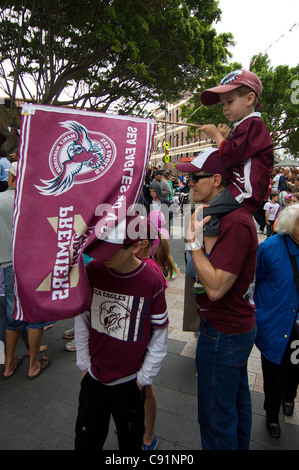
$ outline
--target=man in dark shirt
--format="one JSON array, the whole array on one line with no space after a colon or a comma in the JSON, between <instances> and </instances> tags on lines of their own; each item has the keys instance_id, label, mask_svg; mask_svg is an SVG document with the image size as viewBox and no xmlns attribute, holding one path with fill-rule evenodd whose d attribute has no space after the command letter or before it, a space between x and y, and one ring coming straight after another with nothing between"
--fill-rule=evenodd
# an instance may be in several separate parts
<instances>
[{"instance_id":1,"label":"man in dark shirt","mask_svg":"<svg viewBox=\"0 0 299 470\"><path fill-rule=\"evenodd\" d=\"M241 206L221 218L219 236L208 258L202 244L202 227L209 221L210 216L205 217L203 221L199 221L202 207L198 207L192 216L187 238L187 248L191 253L194 266L198 277L206 292L196 295L198 312L201 317L199 338L197 348L196 359L198 375L198 414L203 449L249 449L251 423L251 403L247 372L247 361L255 340L255 323L254 306L250 301L248 293L249 287L254 279L257 249L258 245L256 231L250 212ZM215 157L215 153L203 152L189 164L177 164L178 171L190 172L189 184L192 188L195 202L210 203L225 189L224 179L231 180L230 175L220 159Z\"/></svg>"},{"instance_id":2,"label":"man in dark shirt","mask_svg":"<svg viewBox=\"0 0 299 470\"><path fill-rule=\"evenodd\" d=\"M282 191L286 189L286 185L290 180L290 171L289 167L285 167L283 171L283 174L280 176L278 184L278 191Z\"/></svg>"}]
</instances>

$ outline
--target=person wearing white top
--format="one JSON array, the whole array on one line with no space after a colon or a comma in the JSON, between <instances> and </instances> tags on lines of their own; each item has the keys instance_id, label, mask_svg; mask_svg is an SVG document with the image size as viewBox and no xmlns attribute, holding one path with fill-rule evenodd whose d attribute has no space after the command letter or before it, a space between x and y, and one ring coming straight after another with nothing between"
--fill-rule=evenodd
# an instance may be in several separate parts
<instances>
[{"instance_id":1,"label":"person wearing white top","mask_svg":"<svg viewBox=\"0 0 299 470\"><path fill-rule=\"evenodd\" d=\"M270 196L270 200L266 202L264 206L266 223L267 225L267 237L274 235L273 226L276 218L280 209L280 205L278 203L278 192L272 192Z\"/></svg>"}]
</instances>

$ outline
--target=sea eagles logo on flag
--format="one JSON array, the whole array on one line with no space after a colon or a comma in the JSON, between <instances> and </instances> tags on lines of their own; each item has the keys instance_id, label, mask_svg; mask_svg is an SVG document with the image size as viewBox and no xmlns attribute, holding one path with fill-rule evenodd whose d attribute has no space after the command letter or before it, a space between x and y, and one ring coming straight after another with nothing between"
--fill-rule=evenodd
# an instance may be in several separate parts
<instances>
[{"instance_id":1,"label":"sea eagles logo on flag","mask_svg":"<svg viewBox=\"0 0 299 470\"><path fill-rule=\"evenodd\" d=\"M155 130L155 120L113 115L83 110L31 104L25 104L22 109L22 118L14 214L13 247L13 259L16 301L15 319L33 322L63 319L73 317L90 308L92 296L84 264L83 252L96 259L99 255L98 249L115 227L120 225L131 208L137 205L142 190Z\"/></svg>"},{"instance_id":2,"label":"sea eagles logo on flag","mask_svg":"<svg viewBox=\"0 0 299 470\"><path fill-rule=\"evenodd\" d=\"M109 139L109 137L97 132L90 132L82 125L75 121L66 121L59 124L69 130L69 132L63 133L54 144L51 150L49 162L54 178L47 181L41 180L44 186L36 186L42 195L58 195L72 188L74 184L88 182L98 178L111 167L116 157L116 150L114 142Z\"/></svg>"}]
</instances>

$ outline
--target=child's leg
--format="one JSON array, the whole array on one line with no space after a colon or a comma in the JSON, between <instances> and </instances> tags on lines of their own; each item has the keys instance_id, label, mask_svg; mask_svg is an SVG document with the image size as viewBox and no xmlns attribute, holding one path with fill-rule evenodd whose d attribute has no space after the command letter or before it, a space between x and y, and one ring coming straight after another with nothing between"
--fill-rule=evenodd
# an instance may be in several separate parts
<instances>
[{"instance_id":1,"label":"child's leg","mask_svg":"<svg viewBox=\"0 0 299 470\"><path fill-rule=\"evenodd\" d=\"M146 396L145 401L145 431L143 439L144 444L149 446L153 442L155 437L154 434L154 429L156 418L157 406L157 402L154 390L152 385L150 385L145 387L145 392Z\"/></svg>"},{"instance_id":2,"label":"child's leg","mask_svg":"<svg viewBox=\"0 0 299 470\"><path fill-rule=\"evenodd\" d=\"M144 391L140 392L135 379L118 385L111 386L112 393L111 398L112 414L116 426L119 446L119 450L128 450L141 451L142 447L144 430L144 400L145 396Z\"/></svg>"},{"instance_id":3,"label":"child's leg","mask_svg":"<svg viewBox=\"0 0 299 470\"><path fill-rule=\"evenodd\" d=\"M217 236L211 237L204 236L204 242L205 250L206 254L210 254L213 247L216 242L218 237Z\"/></svg>"},{"instance_id":4,"label":"child's leg","mask_svg":"<svg viewBox=\"0 0 299 470\"><path fill-rule=\"evenodd\" d=\"M235 199L227 189L225 189L218 194L208 203L209 207L203 208L203 218L210 214L211 219L208 223L204 228L203 232L203 236L205 245L205 252L209 255L217 239L219 230L220 222L221 217L226 214L236 209L241 207L239 203Z\"/></svg>"},{"instance_id":5,"label":"child's leg","mask_svg":"<svg viewBox=\"0 0 299 470\"><path fill-rule=\"evenodd\" d=\"M78 414L76 424L75 450L102 450L108 433L110 417L109 401L109 387L100 383L94 379L87 373L84 377L81 383L81 389L79 397L79 403Z\"/></svg>"},{"instance_id":6,"label":"child's leg","mask_svg":"<svg viewBox=\"0 0 299 470\"><path fill-rule=\"evenodd\" d=\"M273 221L270 221L271 230L270 234L271 232L271 237L274 233L273 228L274 223L274 219Z\"/></svg>"},{"instance_id":7,"label":"child's leg","mask_svg":"<svg viewBox=\"0 0 299 470\"><path fill-rule=\"evenodd\" d=\"M267 238L271 237L272 233L271 221L270 223L268 220L267 227Z\"/></svg>"}]
</instances>

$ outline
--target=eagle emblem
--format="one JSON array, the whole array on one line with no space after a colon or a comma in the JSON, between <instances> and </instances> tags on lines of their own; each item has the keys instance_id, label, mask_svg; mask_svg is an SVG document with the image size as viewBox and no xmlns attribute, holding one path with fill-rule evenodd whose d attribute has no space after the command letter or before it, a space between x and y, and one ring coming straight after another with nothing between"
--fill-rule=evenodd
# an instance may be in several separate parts
<instances>
[{"instance_id":1,"label":"eagle emblem","mask_svg":"<svg viewBox=\"0 0 299 470\"><path fill-rule=\"evenodd\" d=\"M69 190L77 183L84 183L96 179L106 172L113 162L116 155L116 151L114 143L106 136L98 132L90 132L81 124L75 121L66 121L59 124L68 130L57 139L50 152L50 167L54 177L48 180L41 180L43 186L34 185L42 195L57 196L62 194Z\"/></svg>"}]
</instances>

